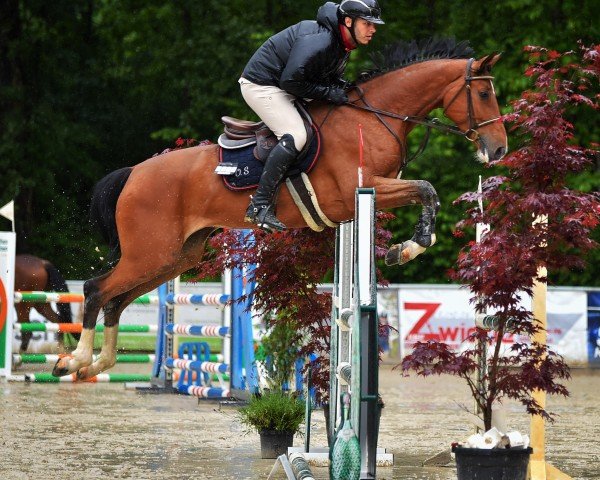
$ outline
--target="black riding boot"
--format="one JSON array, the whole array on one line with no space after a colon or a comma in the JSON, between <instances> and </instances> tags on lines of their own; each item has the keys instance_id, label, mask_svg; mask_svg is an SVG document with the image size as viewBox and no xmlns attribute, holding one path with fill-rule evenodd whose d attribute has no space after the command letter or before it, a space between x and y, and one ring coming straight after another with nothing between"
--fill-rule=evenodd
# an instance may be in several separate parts
<instances>
[{"instance_id":1,"label":"black riding boot","mask_svg":"<svg viewBox=\"0 0 600 480\"><path fill-rule=\"evenodd\" d=\"M290 166L296 159L299 153L296 149L293 138L290 134L286 134L281 137L279 142L270 153L265 162L264 169L260 178L258 187L254 195L246 212L245 221L253 223L268 231L276 230L281 231L285 230L286 226L277 219L274 213L274 207L273 202L277 188L283 179Z\"/></svg>"}]
</instances>

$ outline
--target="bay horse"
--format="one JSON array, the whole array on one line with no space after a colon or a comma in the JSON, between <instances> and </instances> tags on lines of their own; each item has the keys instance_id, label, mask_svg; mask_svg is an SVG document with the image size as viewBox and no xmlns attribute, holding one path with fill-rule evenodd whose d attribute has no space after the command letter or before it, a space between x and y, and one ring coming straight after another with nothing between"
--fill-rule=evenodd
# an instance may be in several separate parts
<instances>
[{"instance_id":1,"label":"bay horse","mask_svg":"<svg viewBox=\"0 0 600 480\"><path fill-rule=\"evenodd\" d=\"M15 258L15 291L40 291L69 292L68 287L65 280L57 268L50 261L32 255L18 254ZM57 311L55 312L49 303L36 303L23 302L15 304L18 323L30 323L30 309L34 309L50 322L57 323L73 323L72 312L69 304L63 303L57 303ZM21 332L21 341L20 352L26 352L33 332ZM64 334L58 334L59 346L64 347ZM75 338L79 339L79 335L75 334Z\"/></svg>"},{"instance_id":2,"label":"bay horse","mask_svg":"<svg viewBox=\"0 0 600 480\"><path fill-rule=\"evenodd\" d=\"M490 71L500 56L494 54L475 59L460 51L461 43L441 52L436 48L436 58L427 57L434 52L422 51L406 59L406 48L389 48L383 56L384 65L359 81L356 88L349 93L350 103L337 107L321 102L311 102L310 113L322 136L321 155L309 177L322 210L331 221L338 223L354 218L355 188L359 186L358 159L362 156L362 186L375 188L377 209L388 209L409 205L422 205L422 213L411 240L391 247L386 258L387 264L397 264L412 258L435 242L435 216L439 208L437 193L428 181L399 179L399 173L404 163L406 137L416 124L423 123L462 135L476 145L478 159L483 162L501 158L507 151L507 135L501 120ZM244 215L248 201L248 193L228 190L215 171L219 161L219 146L211 144L172 151L111 173L97 183L92 197L91 214L101 228L113 251L120 251L120 260L107 272L84 283L85 300L81 340L71 357L63 357L55 365L53 375L60 376L76 372L79 379L89 378L115 365L118 322L122 311L134 299L195 266L201 260L207 238L217 228L248 228ZM281 189L277 203L277 217L291 228L308 227L287 189ZM99 357L92 364L94 329L101 308L104 312L104 342ZM455 125L442 127L426 119L427 113L440 106ZM359 152L358 124L363 132L363 151Z\"/></svg>"}]
</instances>

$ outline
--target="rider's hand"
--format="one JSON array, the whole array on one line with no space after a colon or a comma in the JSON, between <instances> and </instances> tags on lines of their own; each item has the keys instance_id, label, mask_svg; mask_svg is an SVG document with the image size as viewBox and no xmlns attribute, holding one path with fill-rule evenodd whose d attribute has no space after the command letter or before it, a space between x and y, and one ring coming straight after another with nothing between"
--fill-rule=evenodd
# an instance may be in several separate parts
<instances>
[{"instance_id":1,"label":"rider's hand","mask_svg":"<svg viewBox=\"0 0 600 480\"><path fill-rule=\"evenodd\" d=\"M343 89L339 88L332 87L327 95L326 99L331 102L337 105L342 105L348 102L348 97Z\"/></svg>"}]
</instances>

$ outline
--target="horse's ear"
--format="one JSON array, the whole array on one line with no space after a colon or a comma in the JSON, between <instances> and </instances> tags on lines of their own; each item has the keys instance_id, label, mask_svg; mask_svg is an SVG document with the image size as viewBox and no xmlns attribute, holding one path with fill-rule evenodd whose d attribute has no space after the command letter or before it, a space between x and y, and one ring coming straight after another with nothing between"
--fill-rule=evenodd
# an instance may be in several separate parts
<instances>
[{"instance_id":1,"label":"horse's ear","mask_svg":"<svg viewBox=\"0 0 600 480\"><path fill-rule=\"evenodd\" d=\"M502 53L493 53L488 55L487 55L476 61L473 65L473 70L480 74L487 74L491 73L491 69L500 58Z\"/></svg>"}]
</instances>

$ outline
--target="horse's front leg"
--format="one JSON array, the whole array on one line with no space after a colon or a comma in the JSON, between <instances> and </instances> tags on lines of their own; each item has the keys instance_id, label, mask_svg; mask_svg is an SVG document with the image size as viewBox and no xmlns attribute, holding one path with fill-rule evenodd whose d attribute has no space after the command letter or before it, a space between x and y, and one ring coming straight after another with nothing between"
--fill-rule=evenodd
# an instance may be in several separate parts
<instances>
[{"instance_id":1,"label":"horse's front leg","mask_svg":"<svg viewBox=\"0 0 600 480\"><path fill-rule=\"evenodd\" d=\"M435 232L435 220L440 207L438 195L434 188L429 182L422 180L413 180L391 179L380 177L375 177L376 201L378 209L395 208L410 205L422 204L422 210L411 239L391 246L386 255L385 262L388 266L397 264L401 265L413 259L435 243L436 239Z\"/></svg>"}]
</instances>

